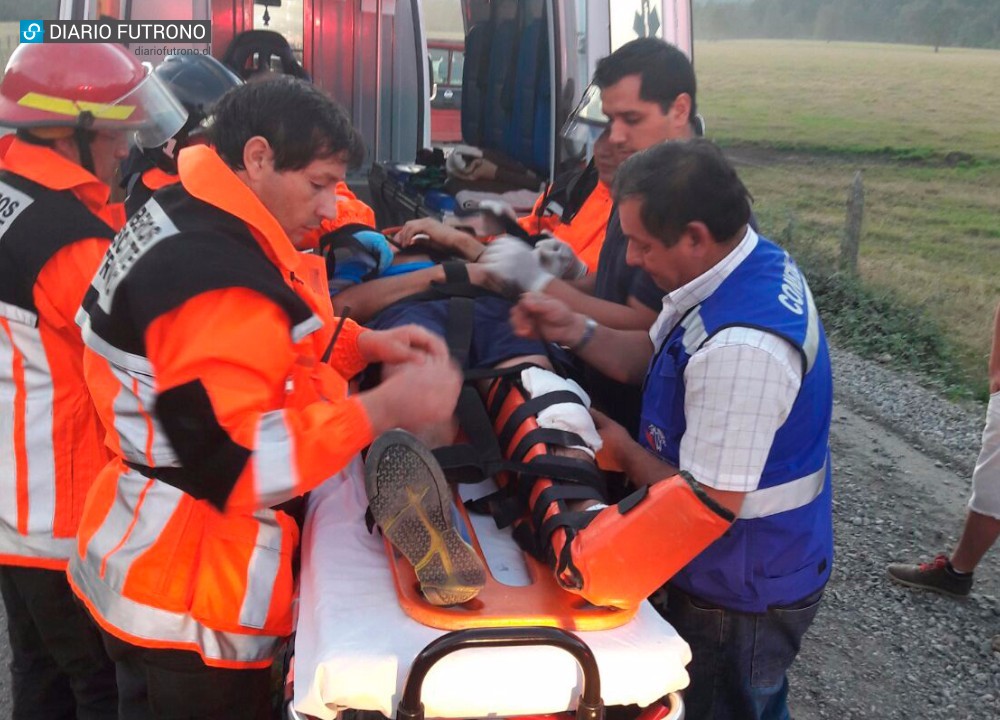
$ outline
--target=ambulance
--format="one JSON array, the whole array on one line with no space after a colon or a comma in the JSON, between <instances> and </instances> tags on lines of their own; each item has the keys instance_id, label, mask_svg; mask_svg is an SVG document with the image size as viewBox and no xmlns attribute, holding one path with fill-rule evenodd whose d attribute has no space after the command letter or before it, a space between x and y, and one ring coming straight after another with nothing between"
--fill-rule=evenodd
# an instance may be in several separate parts
<instances>
[{"instance_id":1,"label":"ambulance","mask_svg":"<svg viewBox=\"0 0 1000 720\"><path fill-rule=\"evenodd\" d=\"M418 215L441 215L456 209L452 200L433 190L434 182L413 182L434 154L417 152L437 146L447 155L458 144L504 155L546 182L587 155L587 137L567 137L560 132L583 99L597 60L631 39L654 34L693 54L691 0L59 0L58 20L198 20L211 22L211 43L130 44L142 61L157 65L167 52L209 52L222 61L234 41L251 44L242 56L246 72L287 71L288 60L272 47L276 35L284 39L305 75L346 107L368 150L363 166L348 179L352 187L375 206L381 225L396 224ZM593 96L576 119L600 124L599 104ZM441 83L441 47L449 48L447 81ZM462 64L457 80L454 67L456 50Z\"/></svg>"}]
</instances>

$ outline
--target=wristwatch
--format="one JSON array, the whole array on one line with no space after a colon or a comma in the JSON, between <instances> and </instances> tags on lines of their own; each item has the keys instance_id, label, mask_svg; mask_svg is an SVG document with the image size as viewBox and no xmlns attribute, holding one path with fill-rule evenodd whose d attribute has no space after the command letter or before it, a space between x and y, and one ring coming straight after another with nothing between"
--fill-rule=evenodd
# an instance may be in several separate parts
<instances>
[{"instance_id":1,"label":"wristwatch","mask_svg":"<svg viewBox=\"0 0 1000 720\"><path fill-rule=\"evenodd\" d=\"M584 320L584 331L581 337L576 343L571 346L564 346L568 351L577 352L584 348L593 338L598 325L594 319L588 316Z\"/></svg>"}]
</instances>

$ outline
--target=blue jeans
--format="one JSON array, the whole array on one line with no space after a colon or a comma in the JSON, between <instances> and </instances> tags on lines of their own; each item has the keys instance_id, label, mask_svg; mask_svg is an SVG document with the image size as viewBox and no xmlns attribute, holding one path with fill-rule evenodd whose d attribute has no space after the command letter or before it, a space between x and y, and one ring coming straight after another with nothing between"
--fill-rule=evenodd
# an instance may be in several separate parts
<instances>
[{"instance_id":1,"label":"blue jeans","mask_svg":"<svg viewBox=\"0 0 1000 720\"><path fill-rule=\"evenodd\" d=\"M817 613L822 595L822 589L797 603L760 614L742 613L715 606L671 587L665 607L656 599L654 606L690 645L693 657L688 669L691 681L684 695L688 720L791 720L787 705L788 685L786 674L800 648L801 640Z\"/></svg>"}]
</instances>

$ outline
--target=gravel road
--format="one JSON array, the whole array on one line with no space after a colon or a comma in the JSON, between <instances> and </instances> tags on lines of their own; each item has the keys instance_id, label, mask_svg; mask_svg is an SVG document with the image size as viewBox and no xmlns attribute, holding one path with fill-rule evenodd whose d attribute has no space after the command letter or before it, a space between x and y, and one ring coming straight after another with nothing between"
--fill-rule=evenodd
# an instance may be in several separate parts
<instances>
[{"instance_id":1,"label":"gravel road","mask_svg":"<svg viewBox=\"0 0 1000 720\"><path fill-rule=\"evenodd\" d=\"M978 452L985 413L984 406L947 403L898 373L844 352L834 351L836 402L832 435L836 564L822 607L791 675L793 713L798 720L872 718L886 719L923 718L994 720L1000 717L1000 653L992 652L991 639L1000 633L1000 548L995 548L980 565L971 597L963 601L901 588L887 580L884 569L889 562L922 560L953 547L964 517L971 470Z\"/></svg>"},{"instance_id":2,"label":"gravel road","mask_svg":"<svg viewBox=\"0 0 1000 720\"><path fill-rule=\"evenodd\" d=\"M972 596L963 602L895 587L884 575L888 562L917 560L951 548L961 527L969 485L968 477L979 449L984 407L946 402L902 375L842 351L833 352L837 400L832 431L836 555L833 575L821 610L791 674L792 709L797 720L903 719L996 720L1000 717L1000 653L991 651L991 638L1000 632L1000 548L995 548L980 567ZM0 670L0 718L10 718L9 673ZM5 627L0 625L0 667L9 661Z\"/></svg>"}]
</instances>

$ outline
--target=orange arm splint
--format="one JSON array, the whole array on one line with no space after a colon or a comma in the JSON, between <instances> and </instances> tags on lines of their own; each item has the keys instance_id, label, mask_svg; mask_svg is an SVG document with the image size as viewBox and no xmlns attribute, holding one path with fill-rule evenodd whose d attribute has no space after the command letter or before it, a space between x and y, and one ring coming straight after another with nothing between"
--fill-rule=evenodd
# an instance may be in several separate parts
<instances>
[{"instance_id":1,"label":"orange arm splint","mask_svg":"<svg viewBox=\"0 0 1000 720\"><path fill-rule=\"evenodd\" d=\"M733 515L706 496L688 475L681 473L638 491L617 504L602 510L590 524L578 532L570 545L571 561L583 583L579 593L593 604L618 607L633 607L646 598L724 533L734 520Z\"/></svg>"}]
</instances>

